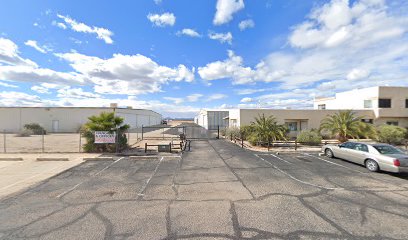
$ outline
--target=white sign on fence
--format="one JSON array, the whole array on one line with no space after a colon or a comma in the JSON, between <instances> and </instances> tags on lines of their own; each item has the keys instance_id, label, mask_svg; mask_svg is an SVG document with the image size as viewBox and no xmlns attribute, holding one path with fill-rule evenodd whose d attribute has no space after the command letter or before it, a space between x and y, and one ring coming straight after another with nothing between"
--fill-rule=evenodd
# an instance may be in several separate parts
<instances>
[{"instance_id":1,"label":"white sign on fence","mask_svg":"<svg viewBox=\"0 0 408 240\"><path fill-rule=\"evenodd\" d=\"M115 143L116 141L116 133L110 133L107 131L95 131L95 142L93 143Z\"/></svg>"}]
</instances>

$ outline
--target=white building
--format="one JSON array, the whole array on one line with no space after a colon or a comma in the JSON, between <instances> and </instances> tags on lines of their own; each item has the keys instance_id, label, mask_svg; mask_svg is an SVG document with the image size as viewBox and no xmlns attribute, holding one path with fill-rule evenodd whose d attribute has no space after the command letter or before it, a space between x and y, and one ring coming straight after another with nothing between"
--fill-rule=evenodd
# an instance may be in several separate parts
<instances>
[{"instance_id":1,"label":"white building","mask_svg":"<svg viewBox=\"0 0 408 240\"><path fill-rule=\"evenodd\" d=\"M46 129L47 132L77 132L82 125L88 121L88 117L95 115L98 115L103 112L114 112L116 116L123 117L125 123L130 125L131 128L137 128L142 126L148 126L160 124L162 119L161 115L151 110L126 108L118 108L114 103L109 107L0 107L0 131L14 132L18 132L23 129L25 124L33 123L37 123Z\"/></svg>"},{"instance_id":2,"label":"white building","mask_svg":"<svg viewBox=\"0 0 408 240\"><path fill-rule=\"evenodd\" d=\"M314 106L315 109L295 110L285 109L234 109L212 110L201 110L199 114L196 118L198 124L206 128L210 126L207 122L211 120L211 126L219 125L228 127L250 125L259 115L274 116L279 123L287 125L290 130L290 136L296 136L301 130L312 129L319 129L321 120L330 115L334 114L341 110L351 109L366 122L372 123L377 125L384 124L390 124L408 128L408 87L375 87L371 88L359 89L336 94L336 96L332 98L315 99ZM222 114L223 118L217 117L210 117L216 115Z\"/></svg>"}]
</instances>

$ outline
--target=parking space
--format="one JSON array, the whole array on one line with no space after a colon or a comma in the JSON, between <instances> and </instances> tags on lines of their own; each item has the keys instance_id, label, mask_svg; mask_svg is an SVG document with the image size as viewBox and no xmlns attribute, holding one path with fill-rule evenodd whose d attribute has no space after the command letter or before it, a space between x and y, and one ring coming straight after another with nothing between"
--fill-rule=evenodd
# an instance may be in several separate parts
<instances>
[{"instance_id":1,"label":"parking space","mask_svg":"<svg viewBox=\"0 0 408 240\"><path fill-rule=\"evenodd\" d=\"M132 159L120 156L111 161L88 161L47 180L36 186L0 201L0 239L144 239L405 239L408 234L408 175L401 175L369 172L363 167L337 159L330 159L315 153L260 153L249 151L223 140L193 141L191 152L179 155Z\"/></svg>"}]
</instances>

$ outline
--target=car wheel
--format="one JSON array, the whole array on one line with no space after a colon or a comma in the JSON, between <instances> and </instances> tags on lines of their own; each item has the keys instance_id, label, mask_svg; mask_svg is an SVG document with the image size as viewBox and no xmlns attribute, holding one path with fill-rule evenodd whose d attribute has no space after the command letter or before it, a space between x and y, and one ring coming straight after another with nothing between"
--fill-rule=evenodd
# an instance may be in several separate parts
<instances>
[{"instance_id":1,"label":"car wheel","mask_svg":"<svg viewBox=\"0 0 408 240\"><path fill-rule=\"evenodd\" d=\"M325 155L330 158L334 158L334 154L333 154L332 150L327 148L325 151Z\"/></svg>"},{"instance_id":2,"label":"car wheel","mask_svg":"<svg viewBox=\"0 0 408 240\"><path fill-rule=\"evenodd\" d=\"M369 159L367 161L366 159L365 165L368 170L372 172L377 172L379 171L379 167L376 161Z\"/></svg>"}]
</instances>

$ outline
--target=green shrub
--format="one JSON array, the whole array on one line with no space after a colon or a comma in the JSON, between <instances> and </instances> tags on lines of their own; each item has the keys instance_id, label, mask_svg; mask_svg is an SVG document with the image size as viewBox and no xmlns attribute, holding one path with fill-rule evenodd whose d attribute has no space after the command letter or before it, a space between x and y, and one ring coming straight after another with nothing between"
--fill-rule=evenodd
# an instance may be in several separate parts
<instances>
[{"instance_id":1,"label":"green shrub","mask_svg":"<svg viewBox=\"0 0 408 240\"><path fill-rule=\"evenodd\" d=\"M31 134L36 135L41 135L46 134L46 132L45 130L42 126L37 123L29 123L31 124L26 124L24 125L24 129L31 132Z\"/></svg>"},{"instance_id":2,"label":"green shrub","mask_svg":"<svg viewBox=\"0 0 408 240\"><path fill-rule=\"evenodd\" d=\"M240 128L236 127L230 127L226 129L225 137L229 139L231 138L232 135L232 138L240 138L241 134L240 133Z\"/></svg>"},{"instance_id":3,"label":"green shrub","mask_svg":"<svg viewBox=\"0 0 408 240\"><path fill-rule=\"evenodd\" d=\"M116 152L116 144L94 144L95 140L94 131L108 131L112 133L115 132L117 133L118 145L118 150L120 151L126 149L128 146L127 142L126 131L130 126L126 124L123 124L124 120L123 118L115 116L114 113L103 112L99 115L88 117L89 121L82 127L82 134L86 139L87 141L83 148L85 152Z\"/></svg>"},{"instance_id":4,"label":"green shrub","mask_svg":"<svg viewBox=\"0 0 408 240\"><path fill-rule=\"evenodd\" d=\"M377 132L378 130L378 141L390 144L396 144L396 145L404 143L407 132L407 129L401 127L389 125L383 125L379 127L378 126Z\"/></svg>"},{"instance_id":5,"label":"green shrub","mask_svg":"<svg viewBox=\"0 0 408 240\"><path fill-rule=\"evenodd\" d=\"M30 130L25 129L23 130L19 133L14 136L18 137L30 137L32 133Z\"/></svg>"},{"instance_id":6,"label":"green shrub","mask_svg":"<svg viewBox=\"0 0 408 240\"><path fill-rule=\"evenodd\" d=\"M249 125L245 125L247 126L241 126L240 129L240 133L242 137L244 140L248 140L249 138L254 132L255 131L253 126Z\"/></svg>"},{"instance_id":7,"label":"green shrub","mask_svg":"<svg viewBox=\"0 0 408 240\"><path fill-rule=\"evenodd\" d=\"M322 137L318 132L309 130L304 130L299 133L297 137L297 141L300 143L303 143L311 145L317 145L321 143L322 139Z\"/></svg>"}]
</instances>

